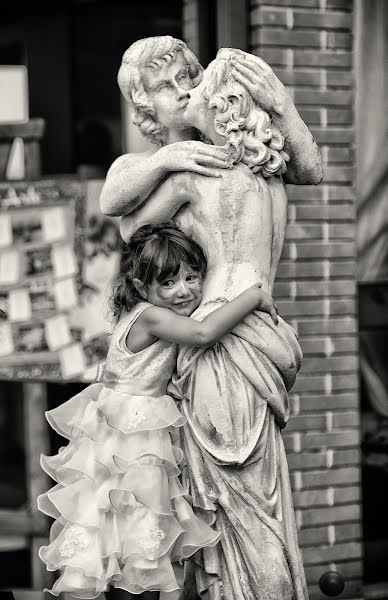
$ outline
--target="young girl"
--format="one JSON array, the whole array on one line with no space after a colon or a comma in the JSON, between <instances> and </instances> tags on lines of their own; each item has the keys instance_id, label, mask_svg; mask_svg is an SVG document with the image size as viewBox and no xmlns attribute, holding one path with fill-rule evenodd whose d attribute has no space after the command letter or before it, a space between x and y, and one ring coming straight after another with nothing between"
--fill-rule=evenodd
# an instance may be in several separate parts
<instances>
[{"instance_id":1,"label":"young girl","mask_svg":"<svg viewBox=\"0 0 388 600\"><path fill-rule=\"evenodd\" d=\"M56 519L51 529L50 545L40 548L40 556L50 570L61 570L62 574L50 591L53 595L68 591L76 598L95 598L110 586L136 594L146 591L160 591L160 600L176 600L180 592L171 562L185 560L199 548L216 545L221 535L195 516L185 497L188 493L179 481L182 452L174 443L184 419L166 390L176 363L176 344L207 346L215 343L255 309L266 310L277 323L277 315L271 298L256 284L200 322L189 318L201 302L203 281L207 266L205 255L199 245L181 232L171 221L160 225L146 225L133 235L121 259L120 271L113 293L113 312L117 323L113 332L102 381L93 384L61 406L46 413L50 425L71 442L56 455L42 458L42 466L58 484L37 499L40 510Z\"/></svg>"}]
</instances>

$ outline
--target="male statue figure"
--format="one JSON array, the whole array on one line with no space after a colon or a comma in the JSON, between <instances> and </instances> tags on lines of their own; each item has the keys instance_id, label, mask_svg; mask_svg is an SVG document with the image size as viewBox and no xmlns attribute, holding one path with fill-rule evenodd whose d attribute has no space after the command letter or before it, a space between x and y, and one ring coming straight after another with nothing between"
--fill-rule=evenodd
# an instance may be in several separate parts
<instances>
[{"instance_id":1,"label":"male statue figure","mask_svg":"<svg viewBox=\"0 0 388 600\"><path fill-rule=\"evenodd\" d=\"M154 155L122 157L111 167L100 203L106 212L123 215L121 231L125 240L142 224L176 218L183 230L199 242L208 256L208 270L204 284L202 304L192 316L198 320L260 279L266 291L271 293L284 238L287 203L283 180L299 183L318 183L323 175L317 147L284 88L265 62L237 50L222 49L206 70L200 83L200 68L193 69L183 43L168 37L137 41L125 54L118 79L127 98L135 105L135 119L143 130L165 144ZM212 600L252 600L261 599L306 600L307 594L297 538L286 459L281 434L289 413L287 392L293 384L300 365L301 352L293 329L280 318L276 327L268 315L256 311L215 346L204 349L180 347L174 386L182 399L181 408L187 420L184 433L184 444L194 508L224 534L216 548L205 550L195 558L197 586L202 598ZM181 141L199 131L214 144L211 155L199 142ZM179 165L169 163L169 147L176 158L182 148ZM165 107L171 102L174 109L169 114Z\"/></svg>"}]
</instances>

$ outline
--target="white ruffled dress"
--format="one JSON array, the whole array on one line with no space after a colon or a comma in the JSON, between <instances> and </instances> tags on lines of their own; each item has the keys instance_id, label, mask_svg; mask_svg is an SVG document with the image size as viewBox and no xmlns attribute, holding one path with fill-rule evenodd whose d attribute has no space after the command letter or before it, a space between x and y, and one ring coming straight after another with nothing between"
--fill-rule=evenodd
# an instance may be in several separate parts
<instances>
[{"instance_id":1,"label":"white ruffled dress","mask_svg":"<svg viewBox=\"0 0 388 600\"><path fill-rule=\"evenodd\" d=\"M178 466L183 457L181 449L174 443L185 420L166 390L176 363L176 346L160 339L139 353L130 353L125 344L128 331L143 310L151 305L145 302L137 305L132 311L121 318L113 333L102 382L93 384L57 408L46 413L50 425L61 435L69 440L69 444L52 457L42 456L41 466L58 484L37 499L39 510L56 519L51 528L49 545L41 547L39 554L50 571L61 570L61 575L49 592L56 596L63 592L71 593L75 598L94 599L110 585L137 594L147 590L160 590L163 598L176 598L179 588L171 562L185 560L200 548L216 545L221 535L195 516L185 497L187 493L179 481L180 470Z\"/></svg>"}]
</instances>

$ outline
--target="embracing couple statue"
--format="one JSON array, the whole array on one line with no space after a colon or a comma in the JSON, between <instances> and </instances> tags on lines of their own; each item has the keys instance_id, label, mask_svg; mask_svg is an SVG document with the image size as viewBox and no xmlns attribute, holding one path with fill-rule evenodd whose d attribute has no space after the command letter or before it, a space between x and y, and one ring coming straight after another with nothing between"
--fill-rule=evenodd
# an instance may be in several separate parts
<instances>
[{"instance_id":1,"label":"embracing couple statue","mask_svg":"<svg viewBox=\"0 0 388 600\"><path fill-rule=\"evenodd\" d=\"M221 49L205 71L182 41L166 36L138 40L125 52L118 76L120 88L133 109L133 121L147 138L156 144L155 151L120 156L109 170L100 200L103 213L122 216L121 232L125 241L142 225L176 219L183 231L199 243L209 259L202 302L192 317L199 320L258 281L271 294L283 243L287 218L287 199L284 183L318 184L323 176L318 148L281 82L262 59L235 49ZM223 533L220 543L197 553L194 558L197 592L207 600L253 600L260 599L303 600L308 597L298 545L287 463L281 433L289 417L288 395L300 366L302 354L294 331L281 317L277 326L267 313L255 311L215 346L204 348L180 347L176 372L170 388L181 401L180 409L186 418L183 445L193 505L196 514Z\"/></svg>"}]
</instances>

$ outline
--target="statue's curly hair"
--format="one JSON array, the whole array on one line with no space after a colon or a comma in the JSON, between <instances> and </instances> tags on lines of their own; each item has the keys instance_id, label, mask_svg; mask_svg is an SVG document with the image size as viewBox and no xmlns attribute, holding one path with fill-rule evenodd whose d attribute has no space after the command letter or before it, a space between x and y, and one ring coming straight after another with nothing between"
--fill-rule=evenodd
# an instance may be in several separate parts
<instances>
[{"instance_id":1,"label":"statue's curly hair","mask_svg":"<svg viewBox=\"0 0 388 600\"><path fill-rule=\"evenodd\" d=\"M146 92L142 81L141 70L145 67L158 69L164 64L171 64L180 52L188 69L189 76L195 87L201 81L203 69L195 56L188 48L184 42L167 35L146 38L136 41L124 53L118 75L118 83L123 96L133 108L132 120L134 124L138 126L145 137L153 143L161 145L166 144L167 128L157 121L155 109Z\"/></svg>"},{"instance_id":2,"label":"statue's curly hair","mask_svg":"<svg viewBox=\"0 0 388 600\"><path fill-rule=\"evenodd\" d=\"M284 137L272 124L269 114L259 107L245 87L235 79L232 70L233 49L222 49L207 70L203 94L204 98L208 101L210 109L215 109L214 126L217 133L226 139L226 145L229 149L229 158L231 165L241 161L251 167L255 173L259 173L265 177L283 174L286 170L286 164L289 159L288 154L283 150L284 142Z\"/></svg>"}]
</instances>

